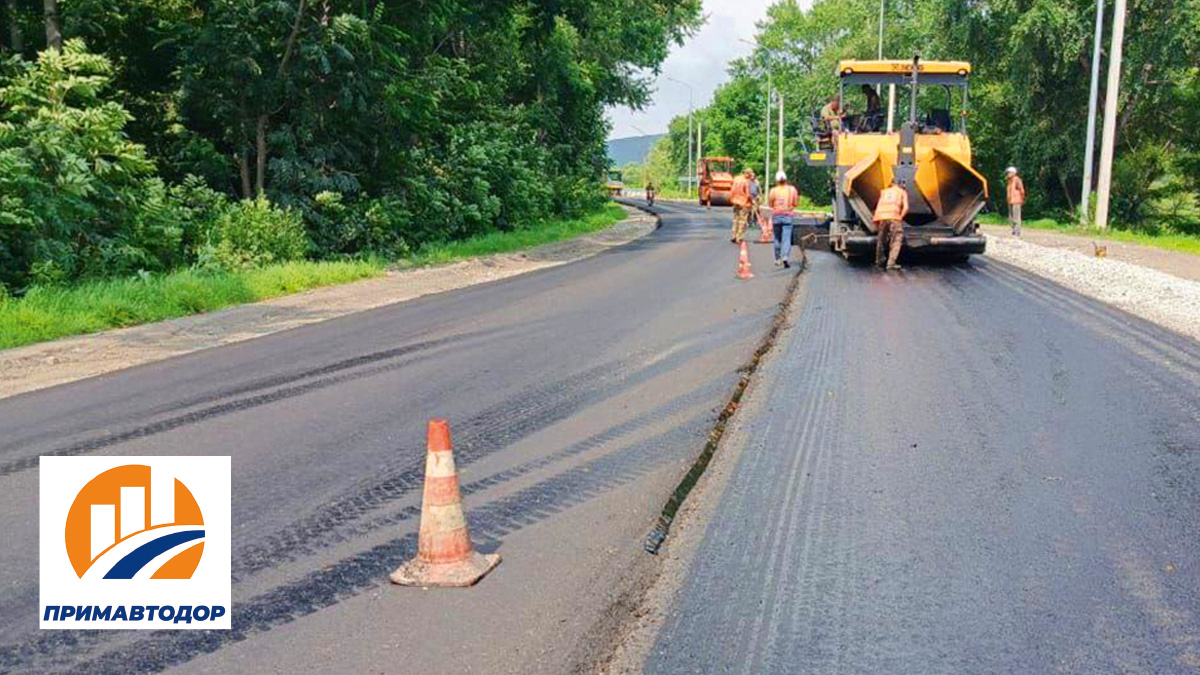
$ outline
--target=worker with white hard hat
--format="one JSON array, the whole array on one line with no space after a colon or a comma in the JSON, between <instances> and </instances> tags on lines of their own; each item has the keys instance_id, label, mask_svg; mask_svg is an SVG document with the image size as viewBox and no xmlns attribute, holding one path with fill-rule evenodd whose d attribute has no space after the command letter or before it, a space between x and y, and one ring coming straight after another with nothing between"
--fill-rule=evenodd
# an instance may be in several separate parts
<instances>
[{"instance_id":1,"label":"worker with white hard hat","mask_svg":"<svg viewBox=\"0 0 1200 675\"><path fill-rule=\"evenodd\" d=\"M1009 166L1006 170L1006 194L1009 210L1009 219L1013 236L1020 236L1022 223L1022 207L1025 202L1026 193L1024 185L1016 166Z\"/></svg>"},{"instance_id":2,"label":"worker with white hard hat","mask_svg":"<svg viewBox=\"0 0 1200 675\"><path fill-rule=\"evenodd\" d=\"M776 186L771 189L768 196L768 202L772 210L773 215L772 222L773 226L775 262L776 266L790 267L789 259L794 223L794 213L799 200L799 195L797 189L788 183L786 172L780 170L775 175Z\"/></svg>"}]
</instances>

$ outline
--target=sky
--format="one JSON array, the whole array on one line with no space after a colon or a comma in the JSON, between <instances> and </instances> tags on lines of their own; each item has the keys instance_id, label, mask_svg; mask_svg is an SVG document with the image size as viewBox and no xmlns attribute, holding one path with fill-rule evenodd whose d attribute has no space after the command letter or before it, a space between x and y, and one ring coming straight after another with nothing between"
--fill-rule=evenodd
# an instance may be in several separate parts
<instances>
[{"instance_id":1,"label":"sky","mask_svg":"<svg viewBox=\"0 0 1200 675\"><path fill-rule=\"evenodd\" d=\"M755 23L765 19L767 9L775 0L704 0L704 12L708 18L707 23L681 47L676 47L662 66L662 72L657 78L652 102L642 112L623 107L610 109L607 116L612 123L611 138L664 133L673 116L687 113L689 106L689 88L667 78L673 78L690 85L695 107L703 107L710 99L716 87L727 79L726 64L733 59L750 54L754 47L737 40L742 39L753 42L756 32Z\"/></svg>"}]
</instances>

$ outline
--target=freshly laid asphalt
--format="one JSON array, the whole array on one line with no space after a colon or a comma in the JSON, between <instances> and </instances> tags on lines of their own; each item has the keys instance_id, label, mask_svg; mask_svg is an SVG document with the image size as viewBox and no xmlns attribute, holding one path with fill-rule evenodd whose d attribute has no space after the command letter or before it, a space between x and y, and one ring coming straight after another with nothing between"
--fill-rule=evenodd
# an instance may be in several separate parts
<instances>
[{"instance_id":1,"label":"freshly laid asphalt","mask_svg":"<svg viewBox=\"0 0 1200 675\"><path fill-rule=\"evenodd\" d=\"M1200 345L1003 264L978 259L959 267L913 267L892 275L846 264L830 255L816 255L793 326L760 371L770 388L754 392L760 403L744 408L742 446L689 566L645 665L646 673L1172 673L1200 670Z\"/></svg>"},{"instance_id":2,"label":"freshly laid asphalt","mask_svg":"<svg viewBox=\"0 0 1200 675\"><path fill-rule=\"evenodd\" d=\"M768 247L754 246L755 280L735 281L736 250L727 240L730 211L662 204L662 228L643 239L570 265L404 303L0 401L0 672L140 673L174 669L191 672L562 673L622 589L623 573L642 559L641 544L671 490L703 447L718 412L772 321L791 278L789 272L770 266ZM38 457L42 455L231 455L233 468L232 631L38 631ZM501 566L474 589L430 591L390 586L385 576L415 551L423 468L425 423L432 416L450 420L473 537L480 549L503 554Z\"/></svg>"},{"instance_id":3,"label":"freshly laid asphalt","mask_svg":"<svg viewBox=\"0 0 1200 675\"><path fill-rule=\"evenodd\" d=\"M755 280L735 282L736 249L727 242L729 211L663 203L663 227L646 238L575 264L404 303L0 401L0 672L563 673L592 641L632 570L647 558L640 545L670 491L702 448L713 422L776 313L791 275L770 265L768 246L752 246ZM737 424L746 444L645 665L648 673L893 673L1194 672L1200 668L1200 565L1195 554L1200 523L1200 347L1192 342L985 257L962 267L914 267L889 275L814 253L785 338L763 364L770 386ZM37 631L37 456L231 454L233 458L233 631L137 632ZM390 586L385 575L414 553L427 418L449 418L475 542L505 561L475 589L428 591Z\"/></svg>"}]
</instances>

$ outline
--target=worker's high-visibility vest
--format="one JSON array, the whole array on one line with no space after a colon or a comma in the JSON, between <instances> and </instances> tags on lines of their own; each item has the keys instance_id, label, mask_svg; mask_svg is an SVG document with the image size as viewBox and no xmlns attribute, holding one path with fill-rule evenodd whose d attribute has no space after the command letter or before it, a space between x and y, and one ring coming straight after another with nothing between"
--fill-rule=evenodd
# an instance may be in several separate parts
<instances>
[{"instance_id":1,"label":"worker's high-visibility vest","mask_svg":"<svg viewBox=\"0 0 1200 675\"><path fill-rule=\"evenodd\" d=\"M751 202L749 191L749 180L742 175L738 175L733 180L731 188L731 204L744 208L749 206Z\"/></svg>"},{"instance_id":2,"label":"worker's high-visibility vest","mask_svg":"<svg viewBox=\"0 0 1200 675\"><path fill-rule=\"evenodd\" d=\"M903 188L891 186L881 192L873 218L874 222L895 221L902 220L907 207L907 194Z\"/></svg>"},{"instance_id":3,"label":"worker's high-visibility vest","mask_svg":"<svg viewBox=\"0 0 1200 675\"><path fill-rule=\"evenodd\" d=\"M793 213L798 202L799 195L795 187L791 185L778 185L770 190L768 200L775 215L789 215Z\"/></svg>"}]
</instances>

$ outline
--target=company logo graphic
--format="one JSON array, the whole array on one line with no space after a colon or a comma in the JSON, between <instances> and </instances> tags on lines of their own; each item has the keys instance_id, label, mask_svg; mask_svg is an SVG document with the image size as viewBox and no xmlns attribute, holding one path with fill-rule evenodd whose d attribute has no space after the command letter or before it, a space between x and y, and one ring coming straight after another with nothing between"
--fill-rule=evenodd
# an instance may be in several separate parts
<instances>
[{"instance_id":1,"label":"company logo graphic","mask_svg":"<svg viewBox=\"0 0 1200 675\"><path fill-rule=\"evenodd\" d=\"M227 456L89 456L77 457L45 456L39 460L39 626L45 629L229 629L231 625L231 458Z\"/></svg>"},{"instance_id":2,"label":"company logo graphic","mask_svg":"<svg viewBox=\"0 0 1200 675\"><path fill-rule=\"evenodd\" d=\"M144 465L124 465L107 470L88 482L77 494L68 514L65 530L66 549L73 568L80 578L127 579L189 579L195 571L203 554L204 523L201 509L187 486L163 470L155 471Z\"/></svg>"}]
</instances>

